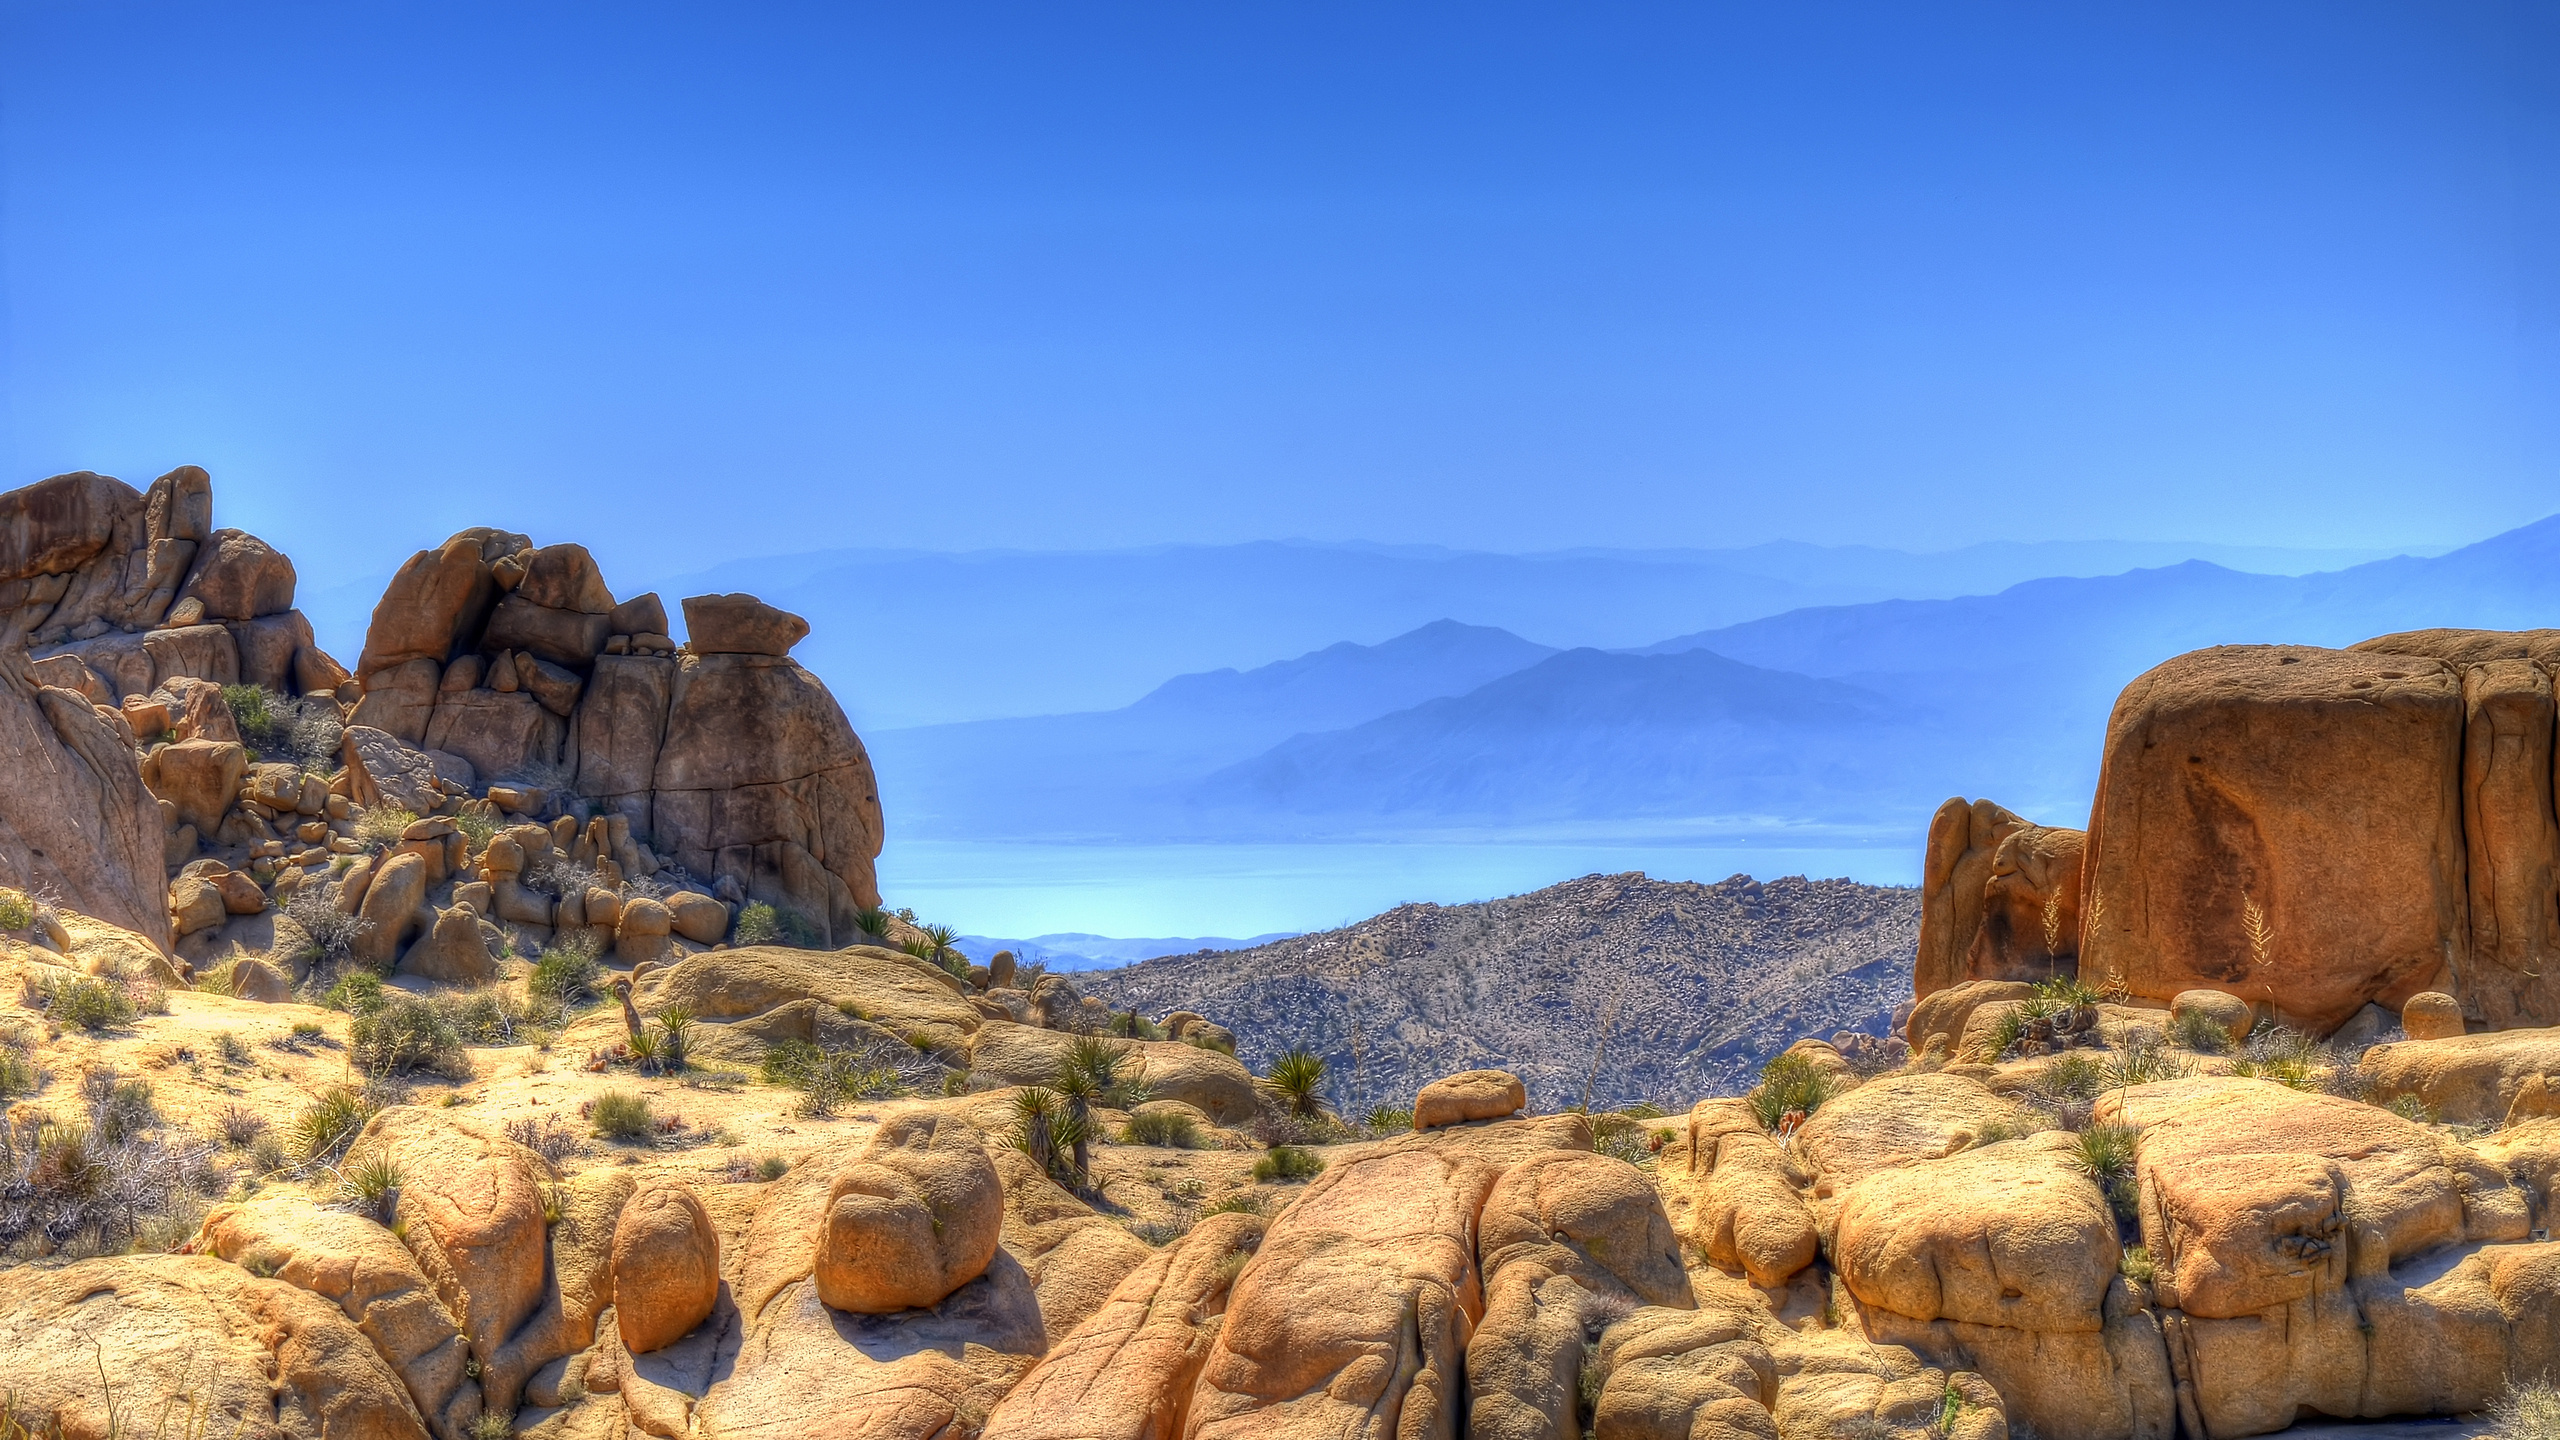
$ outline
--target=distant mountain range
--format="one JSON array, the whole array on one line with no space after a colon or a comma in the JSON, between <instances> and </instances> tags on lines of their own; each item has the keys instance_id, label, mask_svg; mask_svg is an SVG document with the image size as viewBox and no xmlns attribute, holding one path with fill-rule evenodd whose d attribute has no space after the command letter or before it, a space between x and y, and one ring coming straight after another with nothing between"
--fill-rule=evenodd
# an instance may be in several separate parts
<instances>
[{"instance_id":1,"label":"distant mountain range","mask_svg":"<svg viewBox=\"0 0 2560 1440\"><path fill-rule=\"evenodd\" d=\"M2447 624L2519 629L2560 622L2560 515L2439 557L2401 557L2299 576L2247 574L2198 560L2105 576L2033 579L1987 595L1805 607L1633 648L1552 650L1491 627L1435 622L1379 645L1338 644L1273 666L1181 676L1121 710L873 732L870 739L892 821L908 834L986 838L1318 838L1551 825L1657 828L1711 820L1914 827L1947 794L1987 795L2062 824L2085 814L2106 715L2123 683L2169 655L2207 644L2258 641L2341 645L2388 631Z\"/></svg>"},{"instance_id":2,"label":"distant mountain range","mask_svg":"<svg viewBox=\"0 0 2560 1440\"><path fill-rule=\"evenodd\" d=\"M1019 939L965 935L958 937L955 946L975 963L985 964L997 951L1011 951L1019 964L1042 964L1052 971L1087 971L1114 968L1167 955L1246 949L1293 937L1290 932L1276 932L1243 938L1211 937L1116 938L1069 931Z\"/></svg>"}]
</instances>

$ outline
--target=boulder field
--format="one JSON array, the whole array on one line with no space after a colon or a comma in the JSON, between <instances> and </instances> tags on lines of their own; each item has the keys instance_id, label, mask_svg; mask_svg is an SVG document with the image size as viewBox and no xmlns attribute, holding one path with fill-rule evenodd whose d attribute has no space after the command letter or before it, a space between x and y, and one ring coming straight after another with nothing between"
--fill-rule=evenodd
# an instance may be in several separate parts
<instances>
[{"instance_id":1,"label":"boulder field","mask_svg":"<svg viewBox=\"0 0 2560 1440\"><path fill-rule=\"evenodd\" d=\"M655 596L615 597L583 548L469 530L401 567L351 672L311 647L284 556L212 521L210 481L181 469L143 493L85 474L0 495L0 747L19 764L0 804L0 1403L34 1435L83 1440L162 1433L309 1440L678 1440L835 1435L923 1440L1205 1440L1361 1436L1638 1440L2233 1440L2313 1420L2472 1415L2560 1365L2560 1037L2549 976L2556 850L2551 636L2424 632L2341 651L2237 646L2173 659L2127 687L2086 831L2036 825L1988 801L1949 801L1928 831L1922 929L1899 1035L1797 1040L1748 1092L1592 1113L1536 1113L1516 1068L1466 1069L1358 1118L1241 1066L1226 1016L1115 1010L1006 954L974 966L876 892L882 821L859 739L790 652L806 625L745 595L693 597L681 646Z\"/></svg>"}]
</instances>

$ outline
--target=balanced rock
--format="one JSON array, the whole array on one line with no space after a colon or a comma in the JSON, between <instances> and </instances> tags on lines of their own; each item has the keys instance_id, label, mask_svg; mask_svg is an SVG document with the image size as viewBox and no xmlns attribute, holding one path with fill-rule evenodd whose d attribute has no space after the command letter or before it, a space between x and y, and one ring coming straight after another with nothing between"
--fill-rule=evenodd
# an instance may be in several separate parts
<instances>
[{"instance_id":1,"label":"balanced rock","mask_svg":"<svg viewBox=\"0 0 2560 1440\"><path fill-rule=\"evenodd\" d=\"M2408 1038L2415 1040L2434 1040L2462 1036L2466 1027L2460 1003L2451 996L2436 991L2424 991L2409 997L2401 1006L2401 1025Z\"/></svg>"},{"instance_id":2,"label":"balanced rock","mask_svg":"<svg viewBox=\"0 0 2560 1440\"><path fill-rule=\"evenodd\" d=\"M197 551L191 571L178 594L181 603L190 599L201 602L203 618L219 621L248 621L289 611L293 606L296 576L291 560L258 538L235 529L216 530Z\"/></svg>"},{"instance_id":3,"label":"balanced rock","mask_svg":"<svg viewBox=\"0 0 2560 1440\"><path fill-rule=\"evenodd\" d=\"M1525 1086L1516 1075L1500 1070L1470 1070L1427 1083L1416 1095L1412 1124L1417 1131L1458 1124L1504 1118L1522 1110L1526 1104Z\"/></svg>"}]
</instances>

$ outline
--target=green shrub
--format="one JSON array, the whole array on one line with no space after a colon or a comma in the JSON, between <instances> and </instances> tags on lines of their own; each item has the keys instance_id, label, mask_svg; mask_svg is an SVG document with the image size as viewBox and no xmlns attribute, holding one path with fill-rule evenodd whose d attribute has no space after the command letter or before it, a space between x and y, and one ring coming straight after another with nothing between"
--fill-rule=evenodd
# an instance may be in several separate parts
<instances>
[{"instance_id":1,"label":"green shrub","mask_svg":"<svg viewBox=\"0 0 2560 1440\"><path fill-rule=\"evenodd\" d=\"M342 976L323 993L321 1000L322 1006L358 1016L377 1008L385 1001L386 987L380 975L367 971L357 970Z\"/></svg>"},{"instance_id":2,"label":"green shrub","mask_svg":"<svg viewBox=\"0 0 2560 1440\"><path fill-rule=\"evenodd\" d=\"M1385 1133L1411 1130L1413 1126L1413 1112L1410 1107L1379 1105L1371 1108L1361 1119L1362 1128L1374 1133Z\"/></svg>"},{"instance_id":3,"label":"green shrub","mask_svg":"<svg viewBox=\"0 0 2560 1440\"><path fill-rule=\"evenodd\" d=\"M803 1091L802 1114L821 1117L839 1104L904 1095L911 1090L898 1068L886 1060L879 1041L858 1050L828 1050L806 1041L787 1039L770 1046L760 1065L760 1077L767 1083Z\"/></svg>"},{"instance_id":4,"label":"green shrub","mask_svg":"<svg viewBox=\"0 0 2560 1440\"><path fill-rule=\"evenodd\" d=\"M2192 1064L2172 1051L2162 1042L2152 1039L2138 1039L2115 1054L2105 1066L2105 1088L2111 1090L2164 1081L2188 1078L2195 1073Z\"/></svg>"},{"instance_id":5,"label":"green shrub","mask_svg":"<svg viewBox=\"0 0 2560 1440\"><path fill-rule=\"evenodd\" d=\"M381 850L399 843L405 830L419 818L413 812L389 805L380 805L364 811L355 818L355 837L370 848Z\"/></svg>"},{"instance_id":6,"label":"green shrub","mask_svg":"<svg viewBox=\"0 0 2560 1440\"><path fill-rule=\"evenodd\" d=\"M758 1160L755 1167L755 1173L760 1181L771 1182L780 1179L788 1172L789 1166L788 1162L779 1156L768 1155Z\"/></svg>"},{"instance_id":7,"label":"green shrub","mask_svg":"<svg viewBox=\"0 0 2560 1440\"><path fill-rule=\"evenodd\" d=\"M366 1095L350 1087L339 1086L323 1092L297 1116L292 1129L295 1150L303 1163L330 1163L347 1150L376 1109Z\"/></svg>"},{"instance_id":8,"label":"green shrub","mask_svg":"<svg viewBox=\"0 0 2560 1440\"><path fill-rule=\"evenodd\" d=\"M1120 1138L1122 1144L1153 1146L1189 1150L1206 1148L1206 1140L1193 1117L1185 1111L1166 1109L1132 1115Z\"/></svg>"},{"instance_id":9,"label":"green shrub","mask_svg":"<svg viewBox=\"0 0 2560 1440\"><path fill-rule=\"evenodd\" d=\"M2189 1010L2172 1017L2168 1038L2175 1045L2198 1054L2220 1055L2231 1049L2230 1037L2221 1023L2202 1011Z\"/></svg>"},{"instance_id":10,"label":"green shrub","mask_svg":"<svg viewBox=\"0 0 2560 1440\"><path fill-rule=\"evenodd\" d=\"M454 1079L468 1079L472 1073L459 1028L445 1006L386 989L379 1004L356 1012L350 1027L350 1054L355 1064L369 1075L391 1075L422 1070Z\"/></svg>"},{"instance_id":11,"label":"green shrub","mask_svg":"<svg viewBox=\"0 0 2560 1440\"><path fill-rule=\"evenodd\" d=\"M664 1070L673 1071L685 1068L691 1052L694 1022L691 1008L678 1004L667 1004L658 1011L652 1022L657 1035L658 1065Z\"/></svg>"},{"instance_id":12,"label":"green shrub","mask_svg":"<svg viewBox=\"0 0 2560 1440\"><path fill-rule=\"evenodd\" d=\"M256 685L233 684L221 686L221 698L231 713L243 741L262 756L278 746L280 729L266 690Z\"/></svg>"},{"instance_id":13,"label":"green shrub","mask_svg":"<svg viewBox=\"0 0 2560 1440\"><path fill-rule=\"evenodd\" d=\"M1052 1088L1072 1099L1080 1096L1093 1105L1116 1109L1134 1109L1152 1097L1139 1075L1136 1052L1126 1044L1105 1037L1087 1035L1074 1038L1063 1053Z\"/></svg>"},{"instance_id":14,"label":"green shrub","mask_svg":"<svg viewBox=\"0 0 2560 1440\"><path fill-rule=\"evenodd\" d=\"M386 1157L372 1156L347 1167L340 1180L340 1195L344 1199L362 1206L364 1211L380 1218L406 1179L399 1167Z\"/></svg>"},{"instance_id":15,"label":"green shrub","mask_svg":"<svg viewBox=\"0 0 2560 1440\"><path fill-rule=\"evenodd\" d=\"M236 1103L227 1106L217 1119L217 1128L226 1144L245 1149L268 1130L268 1123L263 1116Z\"/></svg>"},{"instance_id":16,"label":"green shrub","mask_svg":"<svg viewBox=\"0 0 2560 1440\"><path fill-rule=\"evenodd\" d=\"M1109 1027L1109 1033L1116 1037L1140 1040L1159 1040L1165 1038L1162 1026L1148 1020L1137 1010L1132 1009L1113 1014Z\"/></svg>"},{"instance_id":17,"label":"green shrub","mask_svg":"<svg viewBox=\"0 0 2560 1440\"><path fill-rule=\"evenodd\" d=\"M0 930L24 931L34 924L36 916L34 904L30 897L20 891L0 888Z\"/></svg>"},{"instance_id":18,"label":"green shrub","mask_svg":"<svg viewBox=\"0 0 2560 1440\"><path fill-rule=\"evenodd\" d=\"M782 946L801 949L819 948L818 929L797 911L758 900L746 902L741 909L733 931L733 943L739 946Z\"/></svg>"},{"instance_id":19,"label":"green shrub","mask_svg":"<svg viewBox=\"0 0 2560 1440\"><path fill-rule=\"evenodd\" d=\"M571 937L547 945L535 963L526 983L528 994L563 1007L599 997L598 983L603 971L598 959L599 946L589 930L579 929Z\"/></svg>"},{"instance_id":20,"label":"green shrub","mask_svg":"<svg viewBox=\"0 0 2560 1440\"><path fill-rule=\"evenodd\" d=\"M516 1431L511 1418L494 1410L485 1410L474 1418L467 1430L468 1440L511 1440Z\"/></svg>"},{"instance_id":21,"label":"green shrub","mask_svg":"<svg viewBox=\"0 0 2560 1440\"><path fill-rule=\"evenodd\" d=\"M891 922L894 917L887 911L877 906L858 909L853 917L859 934L874 944L886 944L891 931Z\"/></svg>"},{"instance_id":22,"label":"green shrub","mask_svg":"<svg viewBox=\"0 0 2560 1440\"><path fill-rule=\"evenodd\" d=\"M592 1105L590 1117L596 1136L610 1140L638 1140L648 1138L654 1119L651 1101L644 1095L631 1091L609 1090L597 1096Z\"/></svg>"},{"instance_id":23,"label":"green shrub","mask_svg":"<svg viewBox=\"0 0 2560 1440\"><path fill-rule=\"evenodd\" d=\"M467 839L471 850L475 853L485 848L499 828L494 820L467 805L452 817L457 828Z\"/></svg>"},{"instance_id":24,"label":"green shrub","mask_svg":"<svg viewBox=\"0 0 2560 1440\"><path fill-rule=\"evenodd\" d=\"M2134 1126L2102 1124L2091 1126L2076 1137L2071 1159L2073 1164L2098 1186L2122 1225L2132 1223L2139 1210L2134 1184L2138 1152L2138 1131Z\"/></svg>"},{"instance_id":25,"label":"green shrub","mask_svg":"<svg viewBox=\"0 0 2560 1440\"><path fill-rule=\"evenodd\" d=\"M1240 1213L1258 1215L1269 1215L1272 1203L1260 1192L1249 1190L1235 1190L1202 1207L1201 1214L1205 1216L1227 1213Z\"/></svg>"},{"instance_id":26,"label":"green shrub","mask_svg":"<svg viewBox=\"0 0 2560 1440\"><path fill-rule=\"evenodd\" d=\"M234 1066L245 1066L252 1063L254 1056L249 1046L236 1032L224 1031L217 1038L217 1048L224 1062Z\"/></svg>"},{"instance_id":27,"label":"green shrub","mask_svg":"<svg viewBox=\"0 0 2560 1440\"><path fill-rule=\"evenodd\" d=\"M1252 1175L1257 1182L1298 1181L1312 1178L1325 1168L1325 1162L1312 1151L1294 1146L1282 1145L1273 1148L1257 1159L1252 1168Z\"/></svg>"},{"instance_id":28,"label":"green shrub","mask_svg":"<svg viewBox=\"0 0 2560 1440\"><path fill-rule=\"evenodd\" d=\"M2142 1246L2131 1246L2123 1249L2120 1254L2119 1272L2129 1279L2140 1282L2149 1282L2156 1278L2156 1263L2148 1249Z\"/></svg>"},{"instance_id":29,"label":"green shrub","mask_svg":"<svg viewBox=\"0 0 2560 1440\"><path fill-rule=\"evenodd\" d=\"M1262 1082L1263 1089L1289 1115L1302 1119L1313 1120L1330 1114L1331 1108L1323 1091L1328 1067L1323 1059L1301 1046L1294 1046L1276 1059Z\"/></svg>"},{"instance_id":30,"label":"green shrub","mask_svg":"<svg viewBox=\"0 0 2560 1440\"><path fill-rule=\"evenodd\" d=\"M2106 1086L2106 1069L2096 1058L2084 1051L2072 1050L2054 1058L2038 1075L2034 1087L2045 1096L2056 1101L2086 1101L2098 1095Z\"/></svg>"},{"instance_id":31,"label":"green shrub","mask_svg":"<svg viewBox=\"0 0 2560 1440\"><path fill-rule=\"evenodd\" d=\"M40 986L41 1001L49 1017L57 1023L93 1032L129 1025L136 1018L136 1008L124 987L105 977L81 976L62 978L47 976Z\"/></svg>"},{"instance_id":32,"label":"green shrub","mask_svg":"<svg viewBox=\"0 0 2560 1440\"><path fill-rule=\"evenodd\" d=\"M12 1037L0 1036L0 1103L18 1096L34 1094L41 1086L44 1078L41 1068L27 1049Z\"/></svg>"},{"instance_id":33,"label":"green shrub","mask_svg":"<svg viewBox=\"0 0 2560 1440\"><path fill-rule=\"evenodd\" d=\"M1080 1187L1085 1178L1073 1162L1076 1149L1091 1139L1087 1122L1053 1091L1035 1085L1018 1090L1014 1098L1015 1122L1008 1140L1051 1178L1070 1190Z\"/></svg>"},{"instance_id":34,"label":"green shrub","mask_svg":"<svg viewBox=\"0 0 2560 1440\"><path fill-rule=\"evenodd\" d=\"M1802 1054L1787 1051L1771 1059L1762 1069L1760 1082L1747 1098L1753 1114L1764 1129L1775 1133L1791 1114L1800 1121L1811 1116L1836 1093L1836 1079Z\"/></svg>"},{"instance_id":35,"label":"green shrub","mask_svg":"<svg viewBox=\"0 0 2560 1440\"><path fill-rule=\"evenodd\" d=\"M2437 1119L2436 1113L2415 1092L2395 1097L2384 1106L2389 1112L2413 1123L2421 1125L2433 1125Z\"/></svg>"},{"instance_id":36,"label":"green shrub","mask_svg":"<svg viewBox=\"0 0 2560 1440\"><path fill-rule=\"evenodd\" d=\"M96 1133L105 1144L118 1145L137 1137L160 1119L153 1098L153 1087L147 1079L123 1079L112 1066L100 1066L89 1071L83 1078L81 1089Z\"/></svg>"}]
</instances>

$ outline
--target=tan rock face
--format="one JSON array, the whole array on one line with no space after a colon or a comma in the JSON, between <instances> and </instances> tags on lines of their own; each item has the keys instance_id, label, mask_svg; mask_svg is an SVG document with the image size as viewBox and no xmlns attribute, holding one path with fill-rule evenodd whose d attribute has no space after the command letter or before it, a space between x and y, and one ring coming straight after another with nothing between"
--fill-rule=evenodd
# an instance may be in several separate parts
<instances>
[{"instance_id":1,"label":"tan rock face","mask_svg":"<svg viewBox=\"0 0 2560 1440\"><path fill-rule=\"evenodd\" d=\"M130 1256L90 1260L51 1270L20 1268L0 1290L0 1366L18 1413L53 1416L67 1440L103 1440L126 1433L136 1413L156 1413L158 1399L186 1395L200 1402L206 1433L277 1435L295 1440L424 1440L427 1432L401 1383L356 1326L331 1302L281 1279L263 1279L210 1256Z\"/></svg>"},{"instance_id":2,"label":"tan rock face","mask_svg":"<svg viewBox=\"0 0 2560 1440\"><path fill-rule=\"evenodd\" d=\"M1684 1138L1674 1147L1665 1148L1658 1169L1670 1214L1681 1233L1714 1264L1746 1273L1753 1283L1772 1290L1783 1286L1818 1257L1819 1235L1814 1217L1794 1186L1784 1151L1758 1124L1743 1100L1720 1099L1700 1101L1691 1111Z\"/></svg>"},{"instance_id":3,"label":"tan rock face","mask_svg":"<svg viewBox=\"0 0 2560 1440\"><path fill-rule=\"evenodd\" d=\"M480 929L480 917L469 905L459 904L437 911L428 932L401 954L399 972L425 979L466 986L483 986L499 978L501 970Z\"/></svg>"},{"instance_id":4,"label":"tan rock face","mask_svg":"<svg viewBox=\"0 0 2560 1440\"><path fill-rule=\"evenodd\" d=\"M1942 804L1931 821L1924 856L1923 907L1914 992L1922 998L1967 979L1971 949L1982 922L1984 893L1999 845L2012 832L2030 826L2026 820L1990 801L1952 798Z\"/></svg>"},{"instance_id":5,"label":"tan rock face","mask_svg":"<svg viewBox=\"0 0 2560 1440\"><path fill-rule=\"evenodd\" d=\"M2076 965L2080 919L2080 880L2085 834L2077 830L2027 825L2011 829L1996 846L1981 902L1981 921L1968 948L1966 970L1968 978L2036 981L2072 973Z\"/></svg>"},{"instance_id":6,"label":"tan rock face","mask_svg":"<svg viewBox=\"0 0 2560 1440\"><path fill-rule=\"evenodd\" d=\"M2033 994L2033 987L2026 982L2003 980L1958 981L1925 994L1915 1006L1906 1028L1907 1040L1914 1054L1928 1051L1932 1041L1942 1038L1949 1054L1953 1054L1963 1038L1975 1011L1987 1005L2025 1000Z\"/></svg>"},{"instance_id":7,"label":"tan rock face","mask_svg":"<svg viewBox=\"0 0 2560 1440\"><path fill-rule=\"evenodd\" d=\"M611 1255L616 1323L622 1343L632 1353L646 1353L676 1342L710 1316L719 1292L719 1239L710 1217L691 1189L677 1181L642 1186L623 1207L615 1226Z\"/></svg>"},{"instance_id":8,"label":"tan rock face","mask_svg":"<svg viewBox=\"0 0 2560 1440\"><path fill-rule=\"evenodd\" d=\"M1003 1219L1003 1195L994 1168L976 1134L954 1120L925 1116L895 1118L883 1124L865 1150L837 1175L828 1192L813 1271L818 1296L833 1308L872 1315L934 1304L985 1272L995 1253Z\"/></svg>"},{"instance_id":9,"label":"tan rock face","mask_svg":"<svg viewBox=\"0 0 2560 1440\"><path fill-rule=\"evenodd\" d=\"M490 569L493 561L531 549L527 537L480 527L461 532L436 549L418 552L397 572L375 610L355 672L371 692L375 675L406 662L425 660L440 668L469 643L475 643L499 597L499 589Z\"/></svg>"},{"instance_id":10,"label":"tan rock face","mask_svg":"<svg viewBox=\"0 0 2560 1440\"><path fill-rule=\"evenodd\" d=\"M1989 1126L2016 1120L2014 1107L1977 1080L1944 1072L1883 1076L1821 1105L1796 1134L1797 1150L1820 1176L1815 1195L1835 1194L1879 1171L1949 1156L1970 1148Z\"/></svg>"},{"instance_id":11,"label":"tan rock face","mask_svg":"<svg viewBox=\"0 0 2560 1440\"><path fill-rule=\"evenodd\" d=\"M2170 1012L2173 1022L2191 1014L2201 1015L2222 1031L2229 1040L2236 1042L2246 1037L2254 1024L2254 1013L2248 1004L2236 997L2217 990L2192 990L2181 992L2171 1000Z\"/></svg>"},{"instance_id":12,"label":"tan rock face","mask_svg":"<svg viewBox=\"0 0 2560 1440\"><path fill-rule=\"evenodd\" d=\"M2081 970L2086 977L2120 975L2133 994L2165 1000L2186 989L2213 988L2272 1003L2280 1018L2324 1034L2374 999L2391 1005L2434 982L2447 950L2468 940L2459 778L2465 726L2462 680L2439 663L2400 656L2299 647L2229 646L2180 656L2142 675L2125 690L2111 719L2093 823Z\"/></svg>"},{"instance_id":13,"label":"tan rock face","mask_svg":"<svg viewBox=\"0 0 2560 1440\"><path fill-rule=\"evenodd\" d=\"M1413 1124L1417 1130L1506 1117L1526 1108L1526 1095L1523 1083L1516 1075L1500 1070L1472 1070L1429 1082L1416 1095Z\"/></svg>"},{"instance_id":14,"label":"tan rock face","mask_svg":"<svg viewBox=\"0 0 2560 1440\"><path fill-rule=\"evenodd\" d=\"M2527 1029L2469 1035L2461 1034L2374 1046L2364 1053L2358 1068L2371 1085L2370 1098L2381 1104L2402 1096L2415 1096L2443 1121L2462 1124L2495 1124L2506 1120L2524 1091L2549 1077L2560 1077L2560 1029Z\"/></svg>"},{"instance_id":15,"label":"tan rock face","mask_svg":"<svg viewBox=\"0 0 2560 1440\"><path fill-rule=\"evenodd\" d=\"M1191 1104L1217 1125L1237 1125L1252 1119L1259 1105L1251 1074L1233 1057L1178 1041L1123 1041L1142 1078L1155 1097ZM978 1025L969 1050L971 1071L1003 1084L1042 1085L1052 1082L1075 1036L1059 1031L993 1020Z\"/></svg>"},{"instance_id":16,"label":"tan rock face","mask_svg":"<svg viewBox=\"0 0 2560 1440\"><path fill-rule=\"evenodd\" d=\"M57 893L65 906L124 927L164 947L170 938L166 908L162 812L121 736L79 695L34 686L18 659L0 659L0 771L10 778L0 786L0 883L24 891ZM216 820L230 802L226 794L211 810ZM210 794L191 789L191 797L211 806Z\"/></svg>"}]
</instances>

